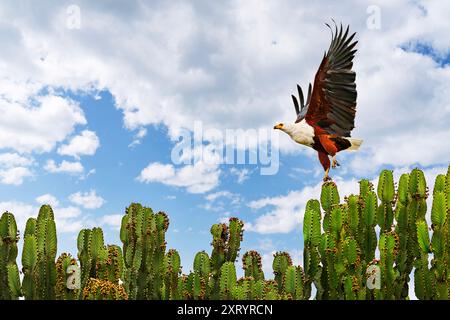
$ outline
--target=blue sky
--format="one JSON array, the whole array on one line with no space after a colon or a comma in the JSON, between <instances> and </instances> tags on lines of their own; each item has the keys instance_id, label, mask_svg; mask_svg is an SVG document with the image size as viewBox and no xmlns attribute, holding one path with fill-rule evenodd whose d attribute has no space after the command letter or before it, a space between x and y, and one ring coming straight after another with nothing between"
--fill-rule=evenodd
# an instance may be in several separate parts
<instances>
[{"instance_id":1,"label":"blue sky","mask_svg":"<svg viewBox=\"0 0 450 320\"><path fill-rule=\"evenodd\" d=\"M13 0L0 4L0 40L5 44L0 57L0 165L0 209L13 211L21 227L29 216L35 216L42 201L54 204L59 234L59 250L76 254L75 239L80 228L102 226L107 242L119 244L118 224L126 206L134 201L169 214L168 247L179 249L185 272L189 270L196 251L210 250L210 225L236 215L246 223L242 253L251 248L262 252L266 272L270 272L273 251L288 250L296 263L301 262L303 209L308 199L319 196L322 169L313 152L293 143L286 135L279 135L280 167L276 175L260 175L261 164L174 164L170 155L181 132L193 132L195 123L201 121L205 130L224 132L228 129L265 130L271 133L275 122L293 122L295 114L290 96L298 82L304 89L311 80L330 41L329 31L324 25L331 17L351 26L359 41L355 64L357 74L358 104L354 137L365 139L359 152L339 155L341 167L332 172L343 195L357 191L359 178L376 179L376 173L383 168L395 169L396 177L416 166L423 167L431 185L436 174L444 172L450 160L449 146L450 96L448 86L450 79L450 23L444 13L450 10L448 3L428 1L344 1L334 5L324 1L304 2L286 1L233 1L216 4L201 1L107 2L72 1L56 3L43 1L39 7L26 0L19 8ZM214 140L212 135L205 134L205 144Z\"/></svg>"}]
</instances>

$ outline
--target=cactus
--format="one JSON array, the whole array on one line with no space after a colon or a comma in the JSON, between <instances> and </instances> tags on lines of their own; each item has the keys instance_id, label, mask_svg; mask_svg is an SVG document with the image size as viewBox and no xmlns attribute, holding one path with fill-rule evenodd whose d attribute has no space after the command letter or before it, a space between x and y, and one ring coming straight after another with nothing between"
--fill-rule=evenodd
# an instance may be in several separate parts
<instances>
[{"instance_id":1,"label":"cactus","mask_svg":"<svg viewBox=\"0 0 450 320\"><path fill-rule=\"evenodd\" d=\"M212 241L213 250L211 256L211 275L212 277L211 282L212 298L217 299L221 296L220 281L222 267L225 262L235 262L239 252L243 234L243 227L244 225L242 221L236 218L230 218L228 227L225 223L215 224L211 227L211 233L213 237L213 243Z\"/></svg>"},{"instance_id":2,"label":"cactus","mask_svg":"<svg viewBox=\"0 0 450 320\"><path fill-rule=\"evenodd\" d=\"M180 257L177 251L173 249L170 249L165 256L164 261L164 278L165 296L164 294L166 300L172 299L173 300L182 298L178 292L178 277L181 270L181 266Z\"/></svg>"},{"instance_id":3,"label":"cactus","mask_svg":"<svg viewBox=\"0 0 450 320\"><path fill-rule=\"evenodd\" d=\"M47 205L42 206L37 217L28 219L25 229L22 256L23 281L21 285L16 261L18 234L14 216L6 211L0 218L0 299L17 299L23 295L27 299L200 299L275 300L286 299L310 299L314 284L317 299L408 299L410 276L414 276L414 289L418 299L449 299L450 289L450 165L447 173L438 175L434 184L430 228L426 219L428 190L423 172L417 168L400 176L397 189L394 183L392 171L382 170L376 191L367 179L359 182L359 195L348 195L341 204L337 184L330 182L323 183L319 201L314 199L308 201L304 212L303 229L303 266L294 266L288 252L275 252L273 261L274 280L266 280L262 270L261 257L257 251L247 251L242 258L244 276L237 280L235 263L239 254L243 233L243 222L236 218L231 218L228 224L214 224L211 229L213 240L211 257L204 251L198 252L194 259L192 272L186 275L182 273L179 253L173 248L166 253L165 235L169 222L166 214L161 212L154 214L152 210L135 203L126 209L120 232L123 249L115 245L105 246L102 228L81 229L77 241L81 280L76 279L78 263L70 254L62 253L56 261L56 229L52 208ZM379 268L380 287L373 287L371 273ZM380 234L377 240L375 225L380 226ZM374 258L378 246L380 260Z\"/></svg>"},{"instance_id":4,"label":"cactus","mask_svg":"<svg viewBox=\"0 0 450 320\"><path fill-rule=\"evenodd\" d=\"M370 262L375 258L375 252L377 245L377 239L375 230L377 207L377 197L373 190L373 185L367 180L362 180L360 183L360 194L359 196L361 216L361 231L358 237L359 245L361 249L361 259L363 263L367 265Z\"/></svg>"},{"instance_id":5,"label":"cactus","mask_svg":"<svg viewBox=\"0 0 450 320\"><path fill-rule=\"evenodd\" d=\"M71 277L73 272L74 271L70 271L69 266L73 266L78 267L77 261L71 255L66 253L62 253L58 258L56 262L56 269L57 277L55 291L57 300L73 300L77 299L79 292L79 288L77 288L77 280L75 277ZM72 288L68 288L68 282L70 282Z\"/></svg>"},{"instance_id":6,"label":"cactus","mask_svg":"<svg viewBox=\"0 0 450 320\"><path fill-rule=\"evenodd\" d=\"M392 171L388 170L383 170L380 174L378 184L377 193L379 198L381 202L378 208L377 213L377 224L380 226L381 232L386 232L390 231L393 224L394 216L392 205L394 199L395 191Z\"/></svg>"},{"instance_id":7,"label":"cactus","mask_svg":"<svg viewBox=\"0 0 450 320\"><path fill-rule=\"evenodd\" d=\"M2 214L0 221L0 300L16 299L23 294L21 294L18 268L17 265L16 260L18 252L17 243L19 240L19 236L15 219L12 213L6 212Z\"/></svg>"},{"instance_id":8,"label":"cactus","mask_svg":"<svg viewBox=\"0 0 450 320\"><path fill-rule=\"evenodd\" d=\"M163 266L166 246L165 235L168 228L169 222L167 215L162 212L156 214L149 208L143 207L139 204L133 203L126 210L126 215L123 217L121 226L120 237L123 244L123 252L125 260L125 287L131 299L161 299L163 290Z\"/></svg>"},{"instance_id":9,"label":"cactus","mask_svg":"<svg viewBox=\"0 0 450 320\"><path fill-rule=\"evenodd\" d=\"M320 204L318 200L309 200L306 206L303 225L304 251L303 249L304 267L304 298L309 299L311 295L312 283L316 283L316 287L320 288L318 284L320 281L321 268L320 263L319 247L321 239L321 219ZM319 296L323 293L319 292Z\"/></svg>"},{"instance_id":10,"label":"cactus","mask_svg":"<svg viewBox=\"0 0 450 320\"><path fill-rule=\"evenodd\" d=\"M56 298L55 294L56 276L56 266L55 262L57 249L57 242L56 227L53 210L49 205L42 205L39 211L37 219L32 218L28 219L24 235L24 249L22 253L22 262L24 277L22 284L22 290L26 299L52 300Z\"/></svg>"},{"instance_id":11,"label":"cactus","mask_svg":"<svg viewBox=\"0 0 450 320\"><path fill-rule=\"evenodd\" d=\"M283 292L288 295L290 299L299 300L304 300L304 274L303 270L300 266L294 267L296 266L288 266L284 274L283 281Z\"/></svg>"},{"instance_id":12,"label":"cactus","mask_svg":"<svg viewBox=\"0 0 450 320\"><path fill-rule=\"evenodd\" d=\"M86 284L83 290L82 299L85 300L128 300L128 296L125 290L121 285L113 283L107 280L102 280L98 279L90 278Z\"/></svg>"},{"instance_id":13,"label":"cactus","mask_svg":"<svg viewBox=\"0 0 450 320\"><path fill-rule=\"evenodd\" d=\"M449 218L450 212L449 203L446 196L450 195L450 186L445 181L447 176L441 175L437 175L433 195L433 200L431 212L431 218L433 234L431 240L431 250L433 254L433 258L431 261L431 267L430 271L434 278L433 283L436 287L435 299L445 300L449 299L450 283L450 272L448 264L449 254L450 249L448 244L449 238Z\"/></svg>"},{"instance_id":14,"label":"cactus","mask_svg":"<svg viewBox=\"0 0 450 320\"><path fill-rule=\"evenodd\" d=\"M259 253L255 251L251 250L252 251L247 251L243 256L242 260L245 277L252 277L252 279L256 281L263 280L264 280L264 274L262 270L262 266L261 257Z\"/></svg>"},{"instance_id":15,"label":"cactus","mask_svg":"<svg viewBox=\"0 0 450 320\"><path fill-rule=\"evenodd\" d=\"M232 292L237 283L236 272L235 267L233 262L226 261L222 266L220 272L219 284L220 286L220 295L221 299L226 300L230 300L232 297Z\"/></svg>"},{"instance_id":16,"label":"cactus","mask_svg":"<svg viewBox=\"0 0 450 320\"><path fill-rule=\"evenodd\" d=\"M274 257L273 264L272 264L274 275L274 279L277 283L278 291L281 292L283 291L283 280L287 271L288 267L292 266L292 260L290 256L287 252L275 252Z\"/></svg>"}]
</instances>

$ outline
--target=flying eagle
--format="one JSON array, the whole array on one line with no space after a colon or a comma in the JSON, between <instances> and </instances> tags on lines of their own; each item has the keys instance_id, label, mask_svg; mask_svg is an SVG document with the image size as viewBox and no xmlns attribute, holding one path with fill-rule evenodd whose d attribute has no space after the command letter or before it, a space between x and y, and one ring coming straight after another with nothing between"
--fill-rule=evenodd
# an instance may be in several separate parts
<instances>
[{"instance_id":1,"label":"flying eagle","mask_svg":"<svg viewBox=\"0 0 450 320\"><path fill-rule=\"evenodd\" d=\"M312 148L318 152L319 159L325 171L324 181L331 180L328 174L330 169L330 155L332 158L332 167L340 166L335 157L337 153L344 150L358 150L363 140L350 138L353 127L356 110L356 102L357 94L355 81L356 75L352 69L354 56L356 51L355 47L357 41L352 42L356 32L349 36L349 26L344 32L341 24L339 30L335 23L335 31L327 24L332 33L332 40L327 53L326 51L315 77L313 89L310 82L306 101L306 105L301 87L297 85L300 103L293 94L292 97L297 116L294 124L287 124L279 123L273 128L284 131L296 142Z\"/></svg>"}]
</instances>

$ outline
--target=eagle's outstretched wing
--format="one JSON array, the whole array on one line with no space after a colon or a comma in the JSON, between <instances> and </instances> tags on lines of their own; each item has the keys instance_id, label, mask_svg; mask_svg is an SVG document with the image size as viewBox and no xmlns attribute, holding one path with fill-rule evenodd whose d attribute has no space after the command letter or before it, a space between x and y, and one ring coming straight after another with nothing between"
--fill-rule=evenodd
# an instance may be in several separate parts
<instances>
[{"instance_id":1,"label":"eagle's outstretched wing","mask_svg":"<svg viewBox=\"0 0 450 320\"><path fill-rule=\"evenodd\" d=\"M296 97L293 94L292 97L297 116L296 123L301 121L301 120L305 118L311 98L311 91L312 87L310 82L308 89L306 104L304 102L304 98L303 93L301 87L297 84L297 88L300 100L300 107Z\"/></svg>"},{"instance_id":2,"label":"eagle's outstretched wing","mask_svg":"<svg viewBox=\"0 0 450 320\"><path fill-rule=\"evenodd\" d=\"M308 94L307 104L302 109L297 112L297 123L304 118L308 124L314 127L316 134L334 134L341 136L350 137L350 133L354 126L354 121L356 110L356 102L357 94L355 80L355 73L352 69L353 64L352 60L357 49L353 49L357 43L357 41L352 42L355 33L348 37L349 26L344 33L341 25L339 31L336 25L334 35L332 29L332 40L328 51L324 56L316 74L312 94ZM293 96L294 104L298 110L298 103ZM303 101L301 89L299 89L300 100ZM330 29L332 28L327 24Z\"/></svg>"}]
</instances>

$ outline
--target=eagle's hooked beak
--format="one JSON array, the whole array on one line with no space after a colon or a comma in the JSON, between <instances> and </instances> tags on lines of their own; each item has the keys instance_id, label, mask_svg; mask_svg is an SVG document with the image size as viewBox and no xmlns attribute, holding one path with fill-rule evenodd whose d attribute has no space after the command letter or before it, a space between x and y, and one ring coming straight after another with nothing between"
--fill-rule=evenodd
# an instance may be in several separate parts
<instances>
[{"instance_id":1,"label":"eagle's hooked beak","mask_svg":"<svg viewBox=\"0 0 450 320\"><path fill-rule=\"evenodd\" d=\"M282 124L284 123L280 123L276 125L275 124L274 129L282 129L284 125Z\"/></svg>"}]
</instances>

